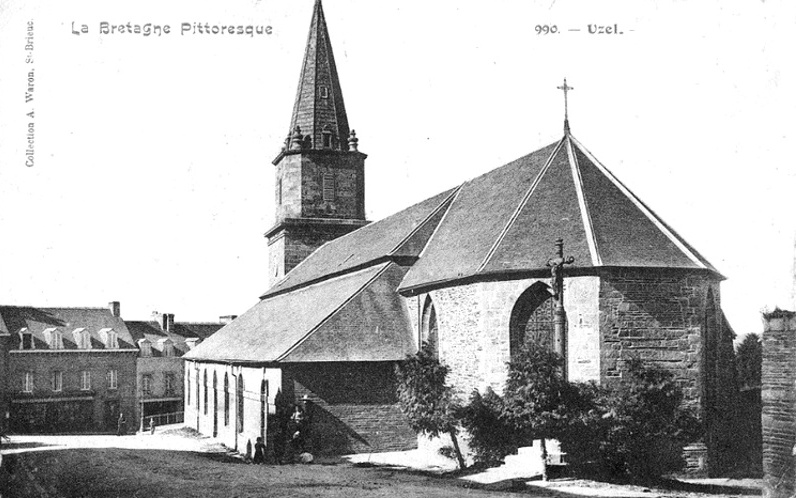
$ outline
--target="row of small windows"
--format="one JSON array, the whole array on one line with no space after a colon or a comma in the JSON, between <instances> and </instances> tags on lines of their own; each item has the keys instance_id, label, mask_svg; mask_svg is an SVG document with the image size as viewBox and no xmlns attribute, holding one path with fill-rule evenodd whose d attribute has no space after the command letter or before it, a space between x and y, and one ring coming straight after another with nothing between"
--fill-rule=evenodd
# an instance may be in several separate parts
<instances>
[{"instance_id":1,"label":"row of small windows","mask_svg":"<svg viewBox=\"0 0 796 498\"><path fill-rule=\"evenodd\" d=\"M64 387L63 382L63 371L52 371L50 374L50 387L53 392L62 392ZM22 391L26 393L32 393L35 388L35 377L33 372L25 372L22 381ZM92 389L92 380L90 371L81 371L78 378L79 382L79 387L81 391L88 391ZM118 370L109 370L106 374L107 389L114 390L118 389Z\"/></svg>"},{"instance_id":2,"label":"row of small windows","mask_svg":"<svg viewBox=\"0 0 796 498\"><path fill-rule=\"evenodd\" d=\"M49 348L57 350L64 349L64 341L63 332L55 328L48 328L43 331L44 340ZM92 349L91 334L84 328L78 328L71 332L73 340L78 349ZM106 349L119 349L118 335L113 329L102 329L98 332L103 344ZM32 350L36 349L33 333L26 328L19 330L19 349L26 350Z\"/></svg>"},{"instance_id":3,"label":"row of small windows","mask_svg":"<svg viewBox=\"0 0 796 498\"><path fill-rule=\"evenodd\" d=\"M174 345L172 341L168 339L164 340L166 341L162 341L161 347L162 355L166 357L171 357L175 356L175 349ZM147 340L141 340L138 344L140 349L140 353L142 357L149 357L153 356L153 352L152 343Z\"/></svg>"}]
</instances>

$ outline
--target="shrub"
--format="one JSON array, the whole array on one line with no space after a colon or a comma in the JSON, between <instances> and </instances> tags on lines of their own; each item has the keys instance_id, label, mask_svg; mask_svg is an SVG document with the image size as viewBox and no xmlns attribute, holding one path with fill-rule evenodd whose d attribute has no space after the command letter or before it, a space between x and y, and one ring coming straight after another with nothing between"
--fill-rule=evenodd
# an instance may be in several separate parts
<instances>
[{"instance_id":1,"label":"shrub","mask_svg":"<svg viewBox=\"0 0 796 498\"><path fill-rule=\"evenodd\" d=\"M482 396L477 390L471 394L469 404L460 411L461 425L466 429L469 435L469 446L476 462L494 465L501 463L506 455L516 452L519 438L513 427L502 419L503 401L501 397L488 388Z\"/></svg>"},{"instance_id":2,"label":"shrub","mask_svg":"<svg viewBox=\"0 0 796 498\"><path fill-rule=\"evenodd\" d=\"M435 357L429 345L425 342L417 354L409 356L396 366L397 390L399 404L410 425L415 432L437 437L442 433L450 434L460 468L465 466L457 440L457 413L459 409L452 388L444 384L449 370Z\"/></svg>"},{"instance_id":3,"label":"shrub","mask_svg":"<svg viewBox=\"0 0 796 498\"><path fill-rule=\"evenodd\" d=\"M638 359L630 361L622 383L614 387L594 389L592 401L588 401L594 406L582 418L571 423L567 434L561 438L563 450L568 453L569 461L576 469L597 472L605 477L648 480L658 478L667 473L682 469L684 463L682 457L684 446L699 437L699 424L695 416L682 406L683 394L670 372L654 366L646 366Z\"/></svg>"}]
</instances>

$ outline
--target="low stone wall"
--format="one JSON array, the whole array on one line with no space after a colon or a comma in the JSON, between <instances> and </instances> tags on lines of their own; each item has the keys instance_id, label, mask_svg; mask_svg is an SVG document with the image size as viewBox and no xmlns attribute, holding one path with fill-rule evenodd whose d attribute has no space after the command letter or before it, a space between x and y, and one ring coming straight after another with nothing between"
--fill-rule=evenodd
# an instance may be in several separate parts
<instances>
[{"instance_id":1,"label":"low stone wall","mask_svg":"<svg viewBox=\"0 0 796 498\"><path fill-rule=\"evenodd\" d=\"M796 440L796 313L787 311L777 310L764 316L765 322L763 337L762 400L764 497L768 498L791 497L794 493L794 462L793 450Z\"/></svg>"}]
</instances>

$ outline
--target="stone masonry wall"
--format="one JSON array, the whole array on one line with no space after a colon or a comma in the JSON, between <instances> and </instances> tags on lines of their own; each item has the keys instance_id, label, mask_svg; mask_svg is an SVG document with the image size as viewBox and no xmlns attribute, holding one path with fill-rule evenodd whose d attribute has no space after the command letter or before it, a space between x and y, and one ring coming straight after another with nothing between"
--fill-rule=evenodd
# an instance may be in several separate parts
<instances>
[{"instance_id":1,"label":"stone masonry wall","mask_svg":"<svg viewBox=\"0 0 796 498\"><path fill-rule=\"evenodd\" d=\"M762 400L764 498L783 498L792 496L796 487L794 483L794 457L792 453L796 438L796 313L784 311L776 311L766 315L763 335Z\"/></svg>"},{"instance_id":2,"label":"stone masonry wall","mask_svg":"<svg viewBox=\"0 0 796 498\"><path fill-rule=\"evenodd\" d=\"M297 403L305 397L311 402L308 408L308 426L309 452L321 454L340 454L363 452L396 451L417 448L416 435L408 425L397 403L394 367L392 362L332 362L284 365L284 394Z\"/></svg>"},{"instance_id":3,"label":"stone masonry wall","mask_svg":"<svg viewBox=\"0 0 796 498\"><path fill-rule=\"evenodd\" d=\"M437 311L440 360L451 368L449 382L466 401L474 389L481 391L489 387L500 394L504 386L510 354L509 347L509 324L513 308L521 294L540 279L517 280L475 283L432 291L430 295ZM598 292L599 284L597 277L575 277L565 279L565 303L568 320L568 366L571 380L599 380ZM424 303L424 295L419 297L419 302ZM546 284L548 279L541 279Z\"/></svg>"}]
</instances>

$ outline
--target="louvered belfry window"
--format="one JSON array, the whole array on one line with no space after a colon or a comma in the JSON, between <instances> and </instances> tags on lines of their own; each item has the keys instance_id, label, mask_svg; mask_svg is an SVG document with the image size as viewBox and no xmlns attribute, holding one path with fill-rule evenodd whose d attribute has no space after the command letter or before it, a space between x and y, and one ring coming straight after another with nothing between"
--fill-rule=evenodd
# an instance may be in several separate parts
<instances>
[{"instance_id":1,"label":"louvered belfry window","mask_svg":"<svg viewBox=\"0 0 796 498\"><path fill-rule=\"evenodd\" d=\"M333 173L324 173L322 179L323 201L335 201L335 181Z\"/></svg>"}]
</instances>

